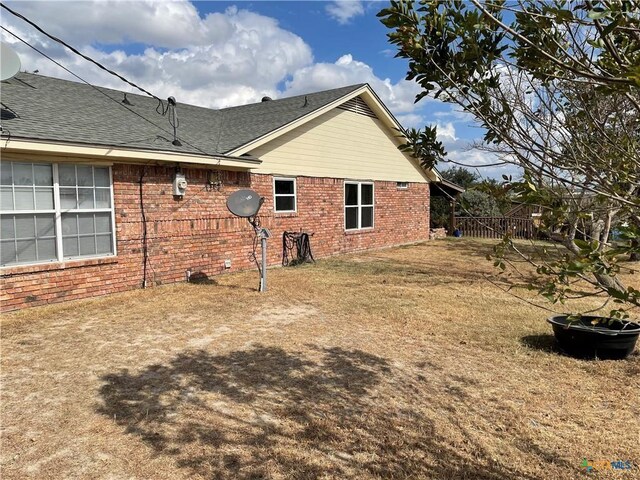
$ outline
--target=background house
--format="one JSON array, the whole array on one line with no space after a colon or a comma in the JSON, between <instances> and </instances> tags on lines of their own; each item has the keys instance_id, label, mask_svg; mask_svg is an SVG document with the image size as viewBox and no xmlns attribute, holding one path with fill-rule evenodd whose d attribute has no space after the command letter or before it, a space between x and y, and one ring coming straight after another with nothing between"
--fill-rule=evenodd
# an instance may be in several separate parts
<instances>
[{"instance_id":1,"label":"background house","mask_svg":"<svg viewBox=\"0 0 640 480\"><path fill-rule=\"evenodd\" d=\"M401 127L368 85L363 84L278 100L264 99L261 103L218 110L179 104L174 108L153 98L31 74L22 73L2 84L2 154L0 188L1 240L1 302L3 310L110 293L145 286L184 280L187 271L209 276L223 271L250 268L254 233L245 220L233 216L226 210L226 197L239 188L253 188L266 198L260 213L262 223L279 239L284 231L301 230L312 232L313 255L324 256L429 239L429 183L437 179L435 173L421 169L416 160L397 150ZM183 196L174 196L174 179L183 175L188 185ZM280 263L280 249L269 249L269 264Z\"/></svg>"}]
</instances>

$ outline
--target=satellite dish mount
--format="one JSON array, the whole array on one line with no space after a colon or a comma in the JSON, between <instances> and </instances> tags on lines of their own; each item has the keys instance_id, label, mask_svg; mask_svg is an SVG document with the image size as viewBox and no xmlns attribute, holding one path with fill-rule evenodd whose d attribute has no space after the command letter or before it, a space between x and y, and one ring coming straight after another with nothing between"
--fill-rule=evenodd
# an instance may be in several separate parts
<instances>
[{"instance_id":1,"label":"satellite dish mount","mask_svg":"<svg viewBox=\"0 0 640 480\"><path fill-rule=\"evenodd\" d=\"M243 189L235 192L228 197L227 202L227 207L231 213L239 217L246 218L253 228L257 237L261 242L261 266L259 263L260 277L260 282L259 291L264 293L267 289L267 279L266 275L267 259L267 239L271 237L271 233L267 228L261 227L257 215L264 201L263 197L253 190L247 189Z\"/></svg>"},{"instance_id":2,"label":"satellite dish mount","mask_svg":"<svg viewBox=\"0 0 640 480\"><path fill-rule=\"evenodd\" d=\"M0 81L8 80L14 76L19 72L21 65L19 57L9 44L1 41L0 52Z\"/></svg>"}]
</instances>

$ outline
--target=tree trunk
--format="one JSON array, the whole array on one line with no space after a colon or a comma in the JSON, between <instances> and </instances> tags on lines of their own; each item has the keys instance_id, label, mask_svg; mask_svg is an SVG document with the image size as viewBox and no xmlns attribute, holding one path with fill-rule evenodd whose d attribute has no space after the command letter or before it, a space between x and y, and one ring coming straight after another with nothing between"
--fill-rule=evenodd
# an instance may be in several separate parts
<instances>
[{"instance_id":1,"label":"tree trunk","mask_svg":"<svg viewBox=\"0 0 640 480\"><path fill-rule=\"evenodd\" d=\"M629 260L632 261L640 261L640 252L636 250L636 252L631 253ZM636 249L640 248L640 241L637 239L635 239L631 241L631 246Z\"/></svg>"},{"instance_id":2,"label":"tree trunk","mask_svg":"<svg viewBox=\"0 0 640 480\"><path fill-rule=\"evenodd\" d=\"M594 273L594 276L600 286L608 290L612 289L621 292L626 292L626 288L619 279L618 277L614 277L606 274L598 273Z\"/></svg>"}]
</instances>

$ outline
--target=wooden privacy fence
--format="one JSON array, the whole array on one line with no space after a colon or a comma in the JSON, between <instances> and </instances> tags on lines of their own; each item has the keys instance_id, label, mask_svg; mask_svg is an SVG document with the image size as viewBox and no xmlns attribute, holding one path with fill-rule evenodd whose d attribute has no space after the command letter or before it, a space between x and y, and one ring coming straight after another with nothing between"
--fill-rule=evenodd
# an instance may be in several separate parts
<instances>
[{"instance_id":1,"label":"wooden privacy fence","mask_svg":"<svg viewBox=\"0 0 640 480\"><path fill-rule=\"evenodd\" d=\"M477 238L501 238L507 233L511 233L513 238L522 239L531 239L535 238L536 233L532 218L496 217L455 217L455 225L462 233L465 236Z\"/></svg>"}]
</instances>

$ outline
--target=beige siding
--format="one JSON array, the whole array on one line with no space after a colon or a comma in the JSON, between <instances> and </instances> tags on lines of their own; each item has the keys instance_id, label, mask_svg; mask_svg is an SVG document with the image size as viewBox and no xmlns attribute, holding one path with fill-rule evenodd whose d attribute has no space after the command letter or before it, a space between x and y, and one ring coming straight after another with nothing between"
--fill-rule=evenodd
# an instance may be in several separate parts
<instances>
[{"instance_id":1,"label":"beige siding","mask_svg":"<svg viewBox=\"0 0 640 480\"><path fill-rule=\"evenodd\" d=\"M400 152L397 148L398 142L380 120L336 108L316 118L249 152L263 161L261 165L253 168L251 172L267 174L371 180L402 181L427 183L427 176L414 160Z\"/></svg>"}]
</instances>

